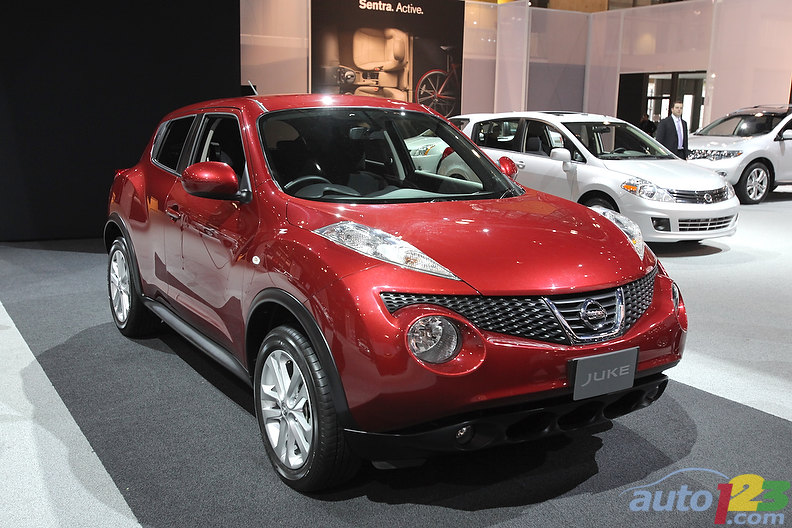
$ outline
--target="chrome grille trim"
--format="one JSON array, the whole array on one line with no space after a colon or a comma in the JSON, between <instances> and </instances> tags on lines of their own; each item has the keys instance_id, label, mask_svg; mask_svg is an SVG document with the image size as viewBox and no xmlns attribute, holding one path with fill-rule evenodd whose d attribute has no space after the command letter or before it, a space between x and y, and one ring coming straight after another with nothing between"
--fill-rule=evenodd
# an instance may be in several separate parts
<instances>
[{"instance_id":1,"label":"chrome grille trim","mask_svg":"<svg viewBox=\"0 0 792 528\"><path fill-rule=\"evenodd\" d=\"M703 191L671 190L667 190L677 203L688 203L701 204L722 202L728 200L728 188L725 186L719 189ZM709 194L710 199L706 200Z\"/></svg>"},{"instance_id":2,"label":"chrome grille trim","mask_svg":"<svg viewBox=\"0 0 792 528\"><path fill-rule=\"evenodd\" d=\"M728 228L736 216L732 215L723 217L696 219L679 219L679 232L702 231L714 231Z\"/></svg>"},{"instance_id":3,"label":"chrome grille trim","mask_svg":"<svg viewBox=\"0 0 792 528\"><path fill-rule=\"evenodd\" d=\"M481 330L546 342L565 344L600 342L622 334L634 325L651 304L657 267L642 278L617 288L577 294L556 296L512 297L459 296L384 292L380 295L388 311L393 313L407 306L419 304L432 304L441 306L460 314ZM589 299L597 301L607 312L604 326L599 331L593 331L585 327L580 315L581 307Z\"/></svg>"},{"instance_id":4,"label":"chrome grille trim","mask_svg":"<svg viewBox=\"0 0 792 528\"><path fill-rule=\"evenodd\" d=\"M584 342L601 341L619 335L622 329L625 311L623 296L621 288L602 293L555 300L545 299L569 336L572 342ZM581 306L588 298L597 301L604 307L607 313L604 326L600 331L592 331L585 326L581 314L582 310Z\"/></svg>"}]
</instances>

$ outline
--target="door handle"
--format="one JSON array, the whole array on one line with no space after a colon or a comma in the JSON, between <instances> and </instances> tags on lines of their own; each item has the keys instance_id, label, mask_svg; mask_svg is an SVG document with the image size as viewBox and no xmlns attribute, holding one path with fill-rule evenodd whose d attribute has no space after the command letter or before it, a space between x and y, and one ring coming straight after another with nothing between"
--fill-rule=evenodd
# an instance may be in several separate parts
<instances>
[{"instance_id":1,"label":"door handle","mask_svg":"<svg viewBox=\"0 0 792 528\"><path fill-rule=\"evenodd\" d=\"M519 169L524 169L525 167L525 163L521 161L516 162L516 164Z\"/></svg>"},{"instance_id":2,"label":"door handle","mask_svg":"<svg viewBox=\"0 0 792 528\"><path fill-rule=\"evenodd\" d=\"M181 213L178 212L179 207L178 204L176 204L167 207L165 211L168 217L175 221L181 218Z\"/></svg>"}]
</instances>

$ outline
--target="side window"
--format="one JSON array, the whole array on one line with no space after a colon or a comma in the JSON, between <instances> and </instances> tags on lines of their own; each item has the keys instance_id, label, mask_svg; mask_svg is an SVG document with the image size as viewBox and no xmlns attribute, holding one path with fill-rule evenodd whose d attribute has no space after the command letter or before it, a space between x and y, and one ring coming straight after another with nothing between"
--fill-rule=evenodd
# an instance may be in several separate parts
<instances>
[{"instance_id":1,"label":"side window","mask_svg":"<svg viewBox=\"0 0 792 528\"><path fill-rule=\"evenodd\" d=\"M473 133L473 139L476 144L483 147L494 148L513 151L520 151L519 138L518 132L520 123L519 119L501 119L497 120L485 121L475 126Z\"/></svg>"},{"instance_id":2,"label":"side window","mask_svg":"<svg viewBox=\"0 0 792 528\"><path fill-rule=\"evenodd\" d=\"M242 181L246 165L246 162L240 129L237 119L230 115L217 115L211 114L206 116L199 132L195 152L193 156L192 163L207 161L215 161L228 164Z\"/></svg>"},{"instance_id":3,"label":"side window","mask_svg":"<svg viewBox=\"0 0 792 528\"><path fill-rule=\"evenodd\" d=\"M194 120L195 116L176 119L164 124L153 153L152 159L161 165L177 172L179 160L187 137Z\"/></svg>"},{"instance_id":4,"label":"side window","mask_svg":"<svg viewBox=\"0 0 792 528\"><path fill-rule=\"evenodd\" d=\"M538 121L528 121L527 127L524 150L526 154L530 154L542 156L548 156L553 148L565 148L570 151L571 157L574 161L584 162L586 160L572 142L557 129L552 125Z\"/></svg>"}]
</instances>

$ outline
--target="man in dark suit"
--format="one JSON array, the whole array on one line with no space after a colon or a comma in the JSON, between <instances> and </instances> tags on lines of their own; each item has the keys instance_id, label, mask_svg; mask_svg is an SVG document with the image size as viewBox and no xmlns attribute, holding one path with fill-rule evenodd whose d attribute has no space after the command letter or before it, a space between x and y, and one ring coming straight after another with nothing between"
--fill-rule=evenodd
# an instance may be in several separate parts
<instances>
[{"instance_id":1,"label":"man in dark suit","mask_svg":"<svg viewBox=\"0 0 792 528\"><path fill-rule=\"evenodd\" d=\"M683 103L680 101L675 101L670 115L659 122L655 136L657 140L672 152L682 159L686 159L688 152L688 132L687 123L682 118Z\"/></svg>"}]
</instances>

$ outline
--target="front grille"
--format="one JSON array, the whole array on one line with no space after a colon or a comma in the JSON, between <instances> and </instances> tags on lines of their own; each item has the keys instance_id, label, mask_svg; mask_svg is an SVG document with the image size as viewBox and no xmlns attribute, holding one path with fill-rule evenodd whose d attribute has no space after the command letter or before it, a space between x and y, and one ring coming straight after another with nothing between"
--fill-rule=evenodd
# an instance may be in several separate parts
<instances>
[{"instance_id":1,"label":"front grille","mask_svg":"<svg viewBox=\"0 0 792 528\"><path fill-rule=\"evenodd\" d=\"M728 200L728 191L727 187L721 187L723 188L706 191L669 190L668 189L669 194L674 198L675 202L682 203L692 203L697 204L716 203Z\"/></svg>"},{"instance_id":2,"label":"front grille","mask_svg":"<svg viewBox=\"0 0 792 528\"><path fill-rule=\"evenodd\" d=\"M417 304L432 304L442 306L458 313L466 318L479 328L483 330L536 340L558 343L568 343L568 339L558 321L541 297L499 297L422 295L385 292L381 296L387 309L392 313L405 306Z\"/></svg>"},{"instance_id":3,"label":"front grille","mask_svg":"<svg viewBox=\"0 0 792 528\"><path fill-rule=\"evenodd\" d=\"M692 219L679 219L679 232L704 231L714 231L728 228L734 219L734 215L714 218Z\"/></svg>"},{"instance_id":4,"label":"front grille","mask_svg":"<svg viewBox=\"0 0 792 528\"><path fill-rule=\"evenodd\" d=\"M657 267L643 278L617 288L571 295L524 297L449 296L383 292L381 297L390 314L406 306L420 304L430 304L442 306L458 313L482 330L541 341L562 344L603 341L627 331L643 314L651 303ZM581 309L587 300L597 301L606 311L605 322L595 330L589 328L581 318Z\"/></svg>"}]
</instances>

